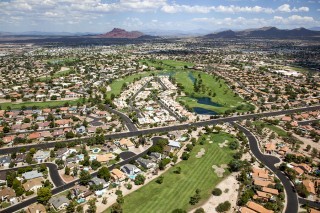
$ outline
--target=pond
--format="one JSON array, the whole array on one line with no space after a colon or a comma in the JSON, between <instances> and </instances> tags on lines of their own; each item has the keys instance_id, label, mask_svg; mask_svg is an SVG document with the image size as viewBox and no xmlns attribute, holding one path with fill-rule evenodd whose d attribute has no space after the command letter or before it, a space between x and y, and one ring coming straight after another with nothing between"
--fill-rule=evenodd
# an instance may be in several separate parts
<instances>
[{"instance_id":1,"label":"pond","mask_svg":"<svg viewBox=\"0 0 320 213\"><path fill-rule=\"evenodd\" d=\"M197 114L208 115L217 115L218 113L212 110L205 109L200 107L193 107L193 111Z\"/></svg>"}]
</instances>

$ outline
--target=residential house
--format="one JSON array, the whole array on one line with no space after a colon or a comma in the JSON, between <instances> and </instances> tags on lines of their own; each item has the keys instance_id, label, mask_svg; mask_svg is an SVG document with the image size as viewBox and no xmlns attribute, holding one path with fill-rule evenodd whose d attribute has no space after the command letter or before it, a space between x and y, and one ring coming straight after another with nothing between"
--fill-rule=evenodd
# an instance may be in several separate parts
<instances>
[{"instance_id":1,"label":"residential house","mask_svg":"<svg viewBox=\"0 0 320 213\"><path fill-rule=\"evenodd\" d=\"M41 177L37 177L39 178L36 178L28 180L24 183L23 182L23 187L25 190L26 191L32 191L36 192L37 190L38 189L42 187L42 181L45 180Z\"/></svg>"},{"instance_id":2,"label":"residential house","mask_svg":"<svg viewBox=\"0 0 320 213\"><path fill-rule=\"evenodd\" d=\"M43 174L42 173L35 170L34 171L30 171L22 174L22 177L26 180L28 180L36 178L43 177Z\"/></svg>"},{"instance_id":3,"label":"residential house","mask_svg":"<svg viewBox=\"0 0 320 213\"><path fill-rule=\"evenodd\" d=\"M315 189L315 185L311 180L307 179L305 180L303 180L302 183L306 188L306 189L311 195L315 195L316 193Z\"/></svg>"},{"instance_id":4,"label":"residential house","mask_svg":"<svg viewBox=\"0 0 320 213\"><path fill-rule=\"evenodd\" d=\"M65 196L61 195L62 196L53 197L49 199L49 203L57 210L60 211L58 210L62 210L64 209L68 206L70 202Z\"/></svg>"},{"instance_id":5,"label":"residential house","mask_svg":"<svg viewBox=\"0 0 320 213\"><path fill-rule=\"evenodd\" d=\"M40 163L44 162L48 160L50 156L50 152L48 151L39 150L33 155L33 159L39 163Z\"/></svg>"},{"instance_id":6,"label":"residential house","mask_svg":"<svg viewBox=\"0 0 320 213\"><path fill-rule=\"evenodd\" d=\"M115 159L115 157L112 153L108 153L106 154L96 155L96 160L102 163L105 163L113 159Z\"/></svg>"},{"instance_id":7,"label":"residential house","mask_svg":"<svg viewBox=\"0 0 320 213\"><path fill-rule=\"evenodd\" d=\"M136 161L136 162L144 168L146 169L155 168L157 164L153 162L150 160L139 157Z\"/></svg>"},{"instance_id":8,"label":"residential house","mask_svg":"<svg viewBox=\"0 0 320 213\"><path fill-rule=\"evenodd\" d=\"M122 172L123 171L128 177L129 175L129 178L138 174L142 171L134 165L132 164L126 164L124 165L120 168Z\"/></svg>"},{"instance_id":9,"label":"residential house","mask_svg":"<svg viewBox=\"0 0 320 213\"><path fill-rule=\"evenodd\" d=\"M1 201L7 201L5 200L9 201L12 198L16 197L16 193L15 192L12 188L6 187L4 189L3 187L0 191L0 197Z\"/></svg>"},{"instance_id":10,"label":"residential house","mask_svg":"<svg viewBox=\"0 0 320 213\"><path fill-rule=\"evenodd\" d=\"M9 166L11 162L11 157L9 156L4 156L0 157L0 166L9 167Z\"/></svg>"},{"instance_id":11,"label":"residential house","mask_svg":"<svg viewBox=\"0 0 320 213\"><path fill-rule=\"evenodd\" d=\"M273 213L273 211L271 210L269 210L264 207L263 206L252 201L249 201L246 205L248 208L256 212L261 213Z\"/></svg>"},{"instance_id":12,"label":"residential house","mask_svg":"<svg viewBox=\"0 0 320 213\"><path fill-rule=\"evenodd\" d=\"M27 211L25 212L30 213L46 213L46 209L45 206L39 203L35 203L31 204L31 205L27 207Z\"/></svg>"},{"instance_id":13,"label":"residential house","mask_svg":"<svg viewBox=\"0 0 320 213\"><path fill-rule=\"evenodd\" d=\"M90 185L90 183L96 185L101 185L104 187L102 188L107 188L109 186L109 182L107 182L103 179L96 177L95 177L91 179L89 183Z\"/></svg>"},{"instance_id":14,"label":"residential house","mask_svg":"<svg viewBox=\"0 0 320 213\"><path fill-rule=\"evenodd\" d=\"M59 158L66 157L69 153L69 152L68 148L64 147L66 148L62 148L56 151L55 153L57 158Z\"/></svg>"},{"instance_id":15,"label":"residential house","mask_svg":"<svg viewBox=\"0 0 320 213\"><path fill-rule=\"evenodd\" d=\"M134 143L132 143L129 139L125 138L124 138L120 140L119 143L120 147L124 149L129 149L130 147L134 147Z\"/></svg>"},{"instance_id":16,"label":"residential house","mask_svg":"<svg viewBox=\"0 0 320 213\"><path fill-rule=\"evenodd\" d=\"M116 182L120 182L124 180L125 180L126 177L124 173L118 169L113 169L111 172L111 178Z\"/></svg>"}]
</instances>

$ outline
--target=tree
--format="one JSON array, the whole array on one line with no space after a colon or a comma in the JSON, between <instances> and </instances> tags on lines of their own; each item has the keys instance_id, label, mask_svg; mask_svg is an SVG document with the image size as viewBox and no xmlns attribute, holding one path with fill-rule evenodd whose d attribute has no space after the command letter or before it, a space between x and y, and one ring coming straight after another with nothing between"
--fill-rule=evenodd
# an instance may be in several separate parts
<instances>
[{"instance_id":1,"label":"tree","mask_svg":"<svg viewBox=\"0 0 320 213\"><path fill-rule=\"evenodd\" d=\"M166 165L170 163L170 159L169 158L166 158L162 159L159 163L159 168L160 170L164 170L166 166Z\"/></svg>"},{"instance_id":2,"label":"tree","mask_svg":"<svg viewBox=\"0 0 320 213\"><path fill-rule=\"evenodd\" d=\"M42 187L38 189L37 194L37 200L38 202L43 204L46 205L49 200L52 196L51 189L47 187Z\"/></svg>"},{"instance_id":3,"label":"tree","mask_svg":"<svg viewBox=\"0 0 320 213\"><path fill-rule=\"evenodd\" d=\"M192 144L191 144L187 144L186 146L186 150L190 152L191 150L192 152L193 146Z\"/></svg>"},{"instance_id":4,"label":"tree","mask_svg":"<svg viewBox=\"0 0 320 213\"><path fill-rule=\"evenodd\" d=\"M317 156L318 152L319 151L315 148L312 148L311 155L312 158L315 158Z\"/></svg>"},{"instance_id":5,"label":"tree","mask_svg":"<svg viewBox=\"0 0 320 213\"><path fill-rule=\"evenodd\" d=\"M162 184L163 183L164 177L163 176L159 176L156 181L158 184Z\"/></svg>"},{"instance_id":6,"label":"tree","mask_svg":"<svg viewBox=\"0 0 320 213\"><path fill-rule=\"evenodd\" d=\"M212 192L213 195L216 196L220 196L222 194L222 190L218 188L215 188Z\"/></svg>"},{"instance_id":7,"label":"tree","mask_svg":"<svg viewBox=\"0 0 320 213\"><path fill-rule=\"evenodd\" d=\"M306 151L309 152L311 148L311 145L308 144L306 148Z\"/></svg>"},{"instance_id":8,"label":"tree","mask_svg":"<svg viewBox=\"0 0 320 213\"><path fill-rule=\"evenodd\" d=\"M193 213L205 213L204 209L203 208L200 208L196 209L197 210Z\"/></svg>"},{"instance_id":9,"label":"tree","mask_svg":"<svg viewBox=\"0 0 320 213\"><path fill-rule=\"evenodd\" d=\"M219 212L225 212L229 210L230 210L231 206L231 203L228 201L224 201L226 202L221 203L216 207L216 211Z\"/></svg>"},{"instance_id":10,"label":"tree","mask_svg":"<svg viewBox=\"0 0 320 213\"><path fill-rule=\"evenodd\" d=\"M87 213L95 213L97 209L96 204L96 199L94 198L92 199L90 199L88 203L89 203L88 210L87 208Z\"/></svg>"},{"instance_id":11,"label":"tree","mask_svg":"<svg viewBox=\"0 0 320 213\"><path fill-rule=\"evenodd\" d=\"M83 206L79 205L79 207L78 205L76 209L77 213L82 213L83 211Z\"/></svg>"},{"instance_id":12,"label":"tree","mask_svg":"<svg viewBox=\"0 0 320 213\"><path fill-rule=\"evenodd\" d=\"M181 155L182 160L188 160L188 159L190 156L191 155L187 152L183 152L182 157Z\"/></svg>"},{"instance_id":13,"label":"tree","mask_svg":"<svg viewBox=\"0 0 320 213\"><path fill-rule=\"evenodd\" d=\"M104 179L105 181L109 181L110 177L110 173L108 168L103 166L103 167L99 169L97 173L97 177Z\"/></svg>"},{"instance_id":14,"label":"tree","mask_svg":"<svg viewBox=\"0 0 320 213\"><path fill-rule=\"evenodd\" d=\"M123 211L122 206L118 203L116 203L112 205L111 208L111 213L122 213Z\"/></svg>"},{"instance_id":15,"label":"tree","mask_svg":"<svg viewBox=\"0 0 320 213\"><path fill-rule=\"evenodd\" d=\"M296 187L297 192L301 197L305 198L309 196L309 193L305 185L301 183L299 184L297 184Z\"/></svg>"},{"instance_id":16,"label":"tree","mask_svg":"<svg viewBox=\"0 0 320 213\"><path fill-rule=\"evenodd\" d=\"M72 200L67 207L66 210L67 213L71 213L75 212L75 206L76 206L74 202Z\"/></svg>"},{"instance_id":17,"label":"tree","mask_svg":"<svg viewBox=\"0 0 320 213\"><path fill-rule=\"evenodd\" d=\"M91 176L89 172L84 170L83 169L80 173L79 182L81 185L87 185L91 179Z\"/></svg>"},{"instance_id":18,"label":"tree","mask_svg":"<svg viewBox=\"0 0 320 213\"><path fill-rule=\"evenodd\" d=\"M15 171L8 171L6 175L7 186L10 187L12 187L13 183L14 179L15 181L16 176L17 176Z\"/></svg>"},{"instance_id":19,"label":"tree","mask_svg":"<svg viewBox=\"0 0 320 213\"><path fill-rule=\"evenodd\" d=\"M17 197L18 195L18 197L22 195L23 195L24 191L25 192L23 187L22 186L21 182L16 178L13 180L12 187L14 190L16 194Z\"/></svg>"},{"instance_id":20,"label":"tree","mask_svg":"<svg viewBox=\"0 0 320 213\"><path fill-rule=\"evenodd\" d=\"M229 166L229 170L232 172L236 172L240 170L242 167L242 161L240 160L234 159L227 165Z\"/></svg>"},{"instance_id":21,"label":"tree","mask_svg":"<svg viewBox=\"0 0 320 213\"><path fill-rule=\"evenodd\" d=\"M232 141L229 143L229 147L231 150L235 150L239 148L239 142L235 140L236 141Z\"/></svg>"},{"instance_id":22,"label":"tree","mask_svg":"<svg viewBox=\"0 0 320 213\"><path fill-rule=\"evenodd\" d=\"M97 170L101 165L101 163L99 161L95 160L94 159L91 163L91 167L93 170Z\"/></svg>"},{"instance_id":23,"label":"tree","mask_svg":"<svg viewBox=\"0 0 320 213\"><path fill-rule=\"evenodd\" d=\"M137 185L143 185L145 181L145 177L141 174L138 174L135 178L134 183Z\"/></svg>"},{"instance_id":24,"label":"tree","mask_svg":"<svg viewBox=\"0 0 320 213\"><path fill-rule=\"evenodd\" d=\"M70 175L70 170L71 170L67 165L65 168L65 175Z\"/></svg>"},{"instance_id":25,"label":"tree","mask_svg":"<svg viewBox=\"0 0 320 213\"><path fill-rule=\"evenodd\" d=\"M173 172L176 174L181 174L181 169L182 171L181 167L177 167L175 171Z\"/></svg>"},{"instance_id":26,"label":"tree","mask_svg":"<svg viewBox=\"0 0 320 213\"><path fill-rule=\"evenodd\" d=\"M194 194L191 198L190 196L190 201L188 202L192 205L194 205L199 202L201 198L200 193L201 191L198 189L197 188L195 195Z\"/></svg>"}]
</instances>

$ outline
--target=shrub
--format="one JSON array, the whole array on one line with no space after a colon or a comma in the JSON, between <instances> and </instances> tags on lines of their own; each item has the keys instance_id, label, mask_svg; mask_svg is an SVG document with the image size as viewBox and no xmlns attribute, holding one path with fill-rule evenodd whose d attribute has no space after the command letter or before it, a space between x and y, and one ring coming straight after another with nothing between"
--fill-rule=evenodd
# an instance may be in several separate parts
<instances>
[{"instance_id":1,"label":"shrub","mask_svg":"<svg viewBox=\"0 0 320 213\"><path fill-rule=\"evenodd\" d=\"M216 207L216 211L219 212L224 212L230 210L231 206L231 203L228 201L224 201L226 202L221 203Z\"/></svg>"},{"instance_id":2,"label":"shrub","mask_svg":"<svg viewBox=\"0 0 320 213\"><path fill-rule=\"evenodd\" d=\"M215 188L212 192L213 195L216 196L220 196L222 194L222 190L218 188Z\"/></svg>"}]
</instances>

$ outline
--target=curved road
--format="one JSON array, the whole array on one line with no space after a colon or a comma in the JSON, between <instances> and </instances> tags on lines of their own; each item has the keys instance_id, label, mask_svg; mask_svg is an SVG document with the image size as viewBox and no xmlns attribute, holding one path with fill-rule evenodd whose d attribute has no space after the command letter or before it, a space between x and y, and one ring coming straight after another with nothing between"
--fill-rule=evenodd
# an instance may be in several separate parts
<instances>
[{"instance_id":1,"label":"curved road","mask_svg":"<svg viewBox=\"0 0 320 213\"><path fill-rule=\"evenodd\" d=\"M45 162L43 163L37 164L33 164L19 167L6 169L0 171L1 172L13 171L17 171L19 168L23 168L31 166L32 167L39 165L44 164L49 168L49 174L53 183L54 183L55 187L59 187L65 184L65 183L62 179L58 172L58 166L56 164L52 163Z\"/></svg>"},{"instance_id":2,"label":"curved road","mask_svg":"<svg viewBox=\"0 0 320 213\"><path fill-rule=\"evenodd\" d=\"M154 137L152 138L153 142L153 145L146 150L138 154L128 158L116 164L114 164L108 167L110 171L111 170L117 165L123 166L124 165L130 163L130 161L135 160L147 154L148 150L158 142L161 138L162 137ZM22 209L32 204L33 203L37 202L37 198L35 197L29 199L15 205L2 210L1 209L1 213L11 213ZM61 185L53 189L52 190L52 195L54 195L58 194L62 192L75 186L78 181L79 180L75 180L66 184ZM93 173L90 175L93 177L97 176L97 171ZM62 178L59 175L60 179ZM51 171L50 174L51 176Z\"/></svg>"},{"instance_id":3,"label":"curved road","mask_svg":"<svg viewBox=\"0 0 320 213\"><path fill-rule=\"evenodd\" d=\"M139 130L137 128L128 116L123 113L120 112L111 108L110 106L106 105L106 108L108 111L117 115L122 119L129 130L130 132L137 131Z\"/></svg>"},{"instance_id":4,"label":"curved road","mask_svg":"<svg viewBox=\"0 0 320 213\"><path fill-rule=\"evenodd\" d=\"M133 125L132 128L133 131L129 132L116 133L107 135L104 136L108 139L118 139L128 137L138 136L158 133L165 132L180 130L188 129L191 127L199 127L209 125L215 125L220 123L229 122L240 121L246 119L250 119L258 117L265 117L282 115L287 114L293 114L293 113L309 111L320 110L320 105L316 105L318 106L313 106L295 109L285 110L281 111L269 112L254 114L243 115L239 116L227 117L202 121L189 124L183 124L172 126L161 127L149 129L141 130L137 130L137 129L129 118L123 114L110 108L109 109L116 112L121 114L124 118L128 120L128 123ZM6 154L14 152L18 152L23 147L27 149L34 148L50 148L54 147L56 142L72 142L87 139L83 137L84 138L78 139L72 139L61 141L57 141L45 143L21 146L6 148L0 148L0 155Z\"/></svg>"},{"instance_id":5,"label":"curved road","mask_svg":"<svg viewBox=\"0 0 320 213\"><path fill-rule=\"evenodd\" d=\"M315 201L310 201L303 198L298 197L297 193L295 192L294 187L288 177L282 172L277 168L273 165L280 162L280 160L276 157L268 155L263 155L260 151L257 139L255 137L251 132L242 126L238 125L233 122L231 122L233 125L238 127L238 129L242 131L247 137L249 142L250 148L250 149L253 154L260 162L264 163L267 167L273 171L283 184L286 193L287 199L287 206L285 210L286 213L289 213L298 212L299 202L302 204L307 204L311 207L320 208L320 203Z\"/></svg>"},{"instance_id":6,"label":"curved road","mask_svg":"<svg viewBox=\"0 0 320 213\"><path fill-rule=\"evenodd\" d=\"M316 106L313 106L295 109L272 112L268 112L256 114L243 115L239 116L221 118L198 122L190 124L185 124L173 126L156 128L143 130L134 130L130 132L121 133L106 135L106 137L111 139L143 135L164 132L187 129L191 127L199 127L209 125L213 125L225 122L233 123L234 121L238 121L246 119L251 119L257 117L264 117L281 115L286 114L290 114L307 111L320 110L320 105ZM255 150L253 152L259 160L267 165L271 165L269 167L279 178L283 184L285 188L287 194L288 200L288 204L286 209L286 213L297 212L298 201L296 193L293 190L292 186L290 182L284 174L277 170L274 164L278 162L277 158L269 156L264 156L260 151L258 147L257 142L253 135L247 130L239 125L239 129L243 131L247 136L249 140L251 150ZM6 154L10 153L15 152L24 147L29 149L33 147L41 148L45 148L54 147L56 142L51 142L44 144L36 144L23 146L19 147L15 147L0 149L0 154ZM26 207L31 204L37 201L35 197L30 199L16 205L10 207L5 209L1 212L8 213L14 212ZM52 194L54 195L72 187L76 184L77 180L68 183L57 187L52 190ZM121 166L146 154L148 150L143 152L118 163ZM154 137L153 145L154 144L162 137ZM74 139L66 141L60 141L63 142L69 142L79 140L77 139ZM131 122L129 118L121 113L119 114L123 116ZM117 164L113 164L115 165L110 166L109 169L113 169ZM91 175L96 176L98 172L96 172ZM313 204L312 202L308 202L310 206ZM115 114L120 113L115 111ZM111 112L115 110L108 108L111 109ZM135 129L137 128L133 125ZM315 203L315 207L317 203Z\"/></svg>"}]
</instances>

